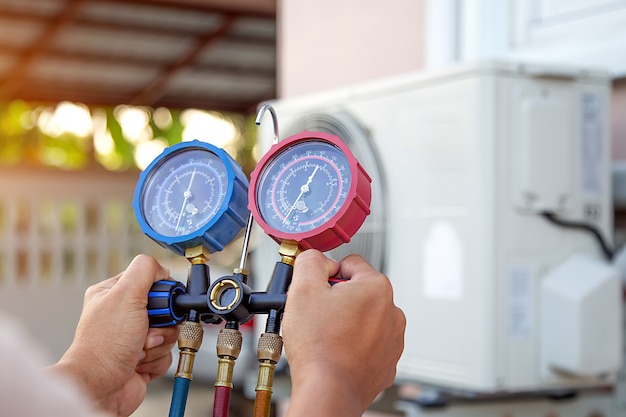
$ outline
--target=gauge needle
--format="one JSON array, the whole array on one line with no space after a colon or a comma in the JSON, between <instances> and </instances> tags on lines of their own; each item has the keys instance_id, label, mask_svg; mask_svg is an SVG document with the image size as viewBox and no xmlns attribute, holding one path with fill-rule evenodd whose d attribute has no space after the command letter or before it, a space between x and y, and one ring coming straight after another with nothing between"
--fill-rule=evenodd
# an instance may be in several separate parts
<instances>
[{"instance_id":1,"label":"gauge needle","mask_svg":"<svg viewBox=\"0 0 626 417\"><path fill-rule=\"evenodd\" d=\"M300 188L300 193L287 214L286 215L283 221L283 225L287 221L290 215L296 207L297 204L304 194L304 193L309 191L309 185L310 185L312 181L314 176L318 170L320 165L316 165L314 170L310 176L308 178L307 182L303 185Z\"/></svg>"},{"instance_id":2,"label":"gauge needle","mask_svg":"<svg viewBox=\"0 0 626 417\"><path fill-rule=\"evenodd\" d=\"M184 200L180 211L179 216L176 227L176 230L178 230L186 204L188 200L191 196L191 187L196 173L196 169L194 168L193 172L186 191L184 192L183 197L184 195Z\"/></svg>"}]
</instances>

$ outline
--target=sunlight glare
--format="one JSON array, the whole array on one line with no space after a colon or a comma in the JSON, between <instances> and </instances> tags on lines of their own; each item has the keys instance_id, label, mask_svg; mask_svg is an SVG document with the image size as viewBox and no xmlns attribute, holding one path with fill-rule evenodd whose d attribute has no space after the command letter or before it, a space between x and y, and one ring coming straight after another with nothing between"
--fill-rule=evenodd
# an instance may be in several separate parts
<instances>
[{"instance_id":1,"label":"sunlight glare","mask_svg":"<svg viewBox=\"0 0 626 417\"><path fill-rule=\"evenodd\" d=\"M162 138L156 138L149 141L142 142L138 144L134 151L134 158L135 162L139 169L143 171L168 145L166 140Z\"/></svg>"},{"instance_id":2,"label":"sunlight glare","mask_svg":"<svg viewBox=\"0 0 626 417\"><path fill-rule=\"evenodd\" d=\"M102 111L94 111L93 118L93 127L94 125L93 139L94 149L97 154L104 156L108 155L115 151L115 145L110 132L107 128L106 114Z\"/></svg>"},{"instance_id":3,"label":"sunlight glare","mask_svg":"<svg viewBox=\"0 0 626 417\"><path fill-rule=\"evenodd\" d=\"M101 110L95 110L93 114L93 123L94 127L93 138L93 145L96 159L106 168L110 170L118 170L122 165L122 158L116 151L115 144L110 132L107 128L107 117L105 112Z\"/></svg>"},{"instance_id":4,"label":"sunlight glare","mask_svg":"<svg viewBox=\"0 0 626 417\"><path fill-rule=\"evenodd\" d=\"M181 120L184 126L182 141L189 141L195 139L207 142L219 147L224 147L236 140L238 132L234 124L220 115L215 113L194 109L188 109L181 113Z\"/></svg>"},{"instance_id":5,"label":"sunlight glare","mask_svg":"<svg viewBox=\"0 0 626 417\"><path fill-rule=\"evenodd\" d=\"M131 143L136 145L142 142L151 140L153 136L152 130L149 125L150 116L147 110L141 107L138 107L123 105L115 107L114 114L122 129L123 136Z\"/></svg>"},{"instance_id":6,"label":"sunlight glare","mask_svg":"<svg viewBox=\"0 0 626 417\"><path fill-rule=\"evenodd\" d=\"M153 120L155 124L159 129L163 130L167 130L172 126L173 122L173 118L171 113L169 109L162 107L158 107L160 108L155 109L153 113Z\"/></svg>"},{"instance_id":7,"label":"sunlight glare","mask_svg":"<svg viewBox=\"0 0 626 417\"><path fill-rule=\"evenodd\" d=\"M37 121L38 126L44 134L54 137L58 137L65 133L68 133L81 138L89 137L93 130L93 124L89 109L85 105L68 102L60 102L54 111L50 108L44 109L40 114Z\"/></svg>"}]
</instances>

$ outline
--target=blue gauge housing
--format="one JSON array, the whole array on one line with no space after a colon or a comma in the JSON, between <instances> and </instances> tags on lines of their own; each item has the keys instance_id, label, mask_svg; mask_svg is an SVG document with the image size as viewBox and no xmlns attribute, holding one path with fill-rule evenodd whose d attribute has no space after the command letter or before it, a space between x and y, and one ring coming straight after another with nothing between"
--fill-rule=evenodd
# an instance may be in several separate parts
<instances>
[{"instance_id":1,"label":"blue gauge housing","mask_svg":"<svg viewBox=\"0 0 626 417\"><path fill-rule=\"evenodd\" d=\"M141 173L135 191L133 205L135 215L143 233L164 247L169 249L180 255L184 255L186 249L204 245L211 253L219 251L232 241L246 224L249 211L247 207L248 187L248 180L242 169L226 151L208 143L194 140L187 142L182 142L167 148Z\"/></svg>"}]
</instances>

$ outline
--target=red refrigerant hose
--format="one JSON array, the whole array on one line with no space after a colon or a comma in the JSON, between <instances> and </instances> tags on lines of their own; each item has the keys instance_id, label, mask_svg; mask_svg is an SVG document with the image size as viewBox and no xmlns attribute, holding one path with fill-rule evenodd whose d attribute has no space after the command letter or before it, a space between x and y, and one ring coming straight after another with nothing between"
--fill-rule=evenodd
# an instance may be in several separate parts
<instances>
[{"instance_id":1,"label":"red refrigerant hose","mask_svg":"<svg viewBox=\"0 0 626 417\"><path fill-rule=\"evenodd\" d=\"M213 409L213 417L228 417L229 411L230 400L232 388L224 386L216 386L215 389Z\"/></svg>"}]
</instances>

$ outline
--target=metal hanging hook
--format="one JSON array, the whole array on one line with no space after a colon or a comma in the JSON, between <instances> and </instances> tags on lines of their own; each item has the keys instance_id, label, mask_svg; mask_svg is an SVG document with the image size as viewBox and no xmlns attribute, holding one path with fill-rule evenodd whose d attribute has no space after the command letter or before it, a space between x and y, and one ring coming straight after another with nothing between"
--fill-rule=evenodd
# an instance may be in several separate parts
<instances>
[{"instance_id":1,"label":"metal hanging hook","mask_svg":"<svg viewBox=\"0 0 626 417\"><path fill-rule=\"evenodd\" d=\"M252 213L249 213L246 225L246 230L244 235L239 267L239 272L245 273L246 262L248 257L249 243L251 236L253 220ZM278 144L278 126L276 113L273 107L269 104L265 104L258 110L255 122L256 126L260 126L262 118L267 110L269 110L272 117L274 132L273 144Z\"/></svg>"},{"instance_id":2,"label":"metal hanging hook","mask_svg":"<svg viewBox=\"0 0 626 417\"><path fill-rule=\"evenodd\" d=\"M267 110L269 110L271 114L274 128L274 133L273 144L277 144L279 139L279 135L277 118L275 110L270 104L264 104L259 110L256 117L255 122L256 126L260 126L262 118Z\"/></svg>"},{"instance_id":3,"label":"metal hanging hook","mask_svg":"<svg viewBox=\"0 0 626 417\"><path fill-rule=\"evenodd\" d=\"M251 236L253 221L253 217L251 211L248 215L246 224L246 228L243 241L241 254L239 268L239 272L246 274L246 263L248 255L249 243Z\"/></svg>"}]
</instances>

